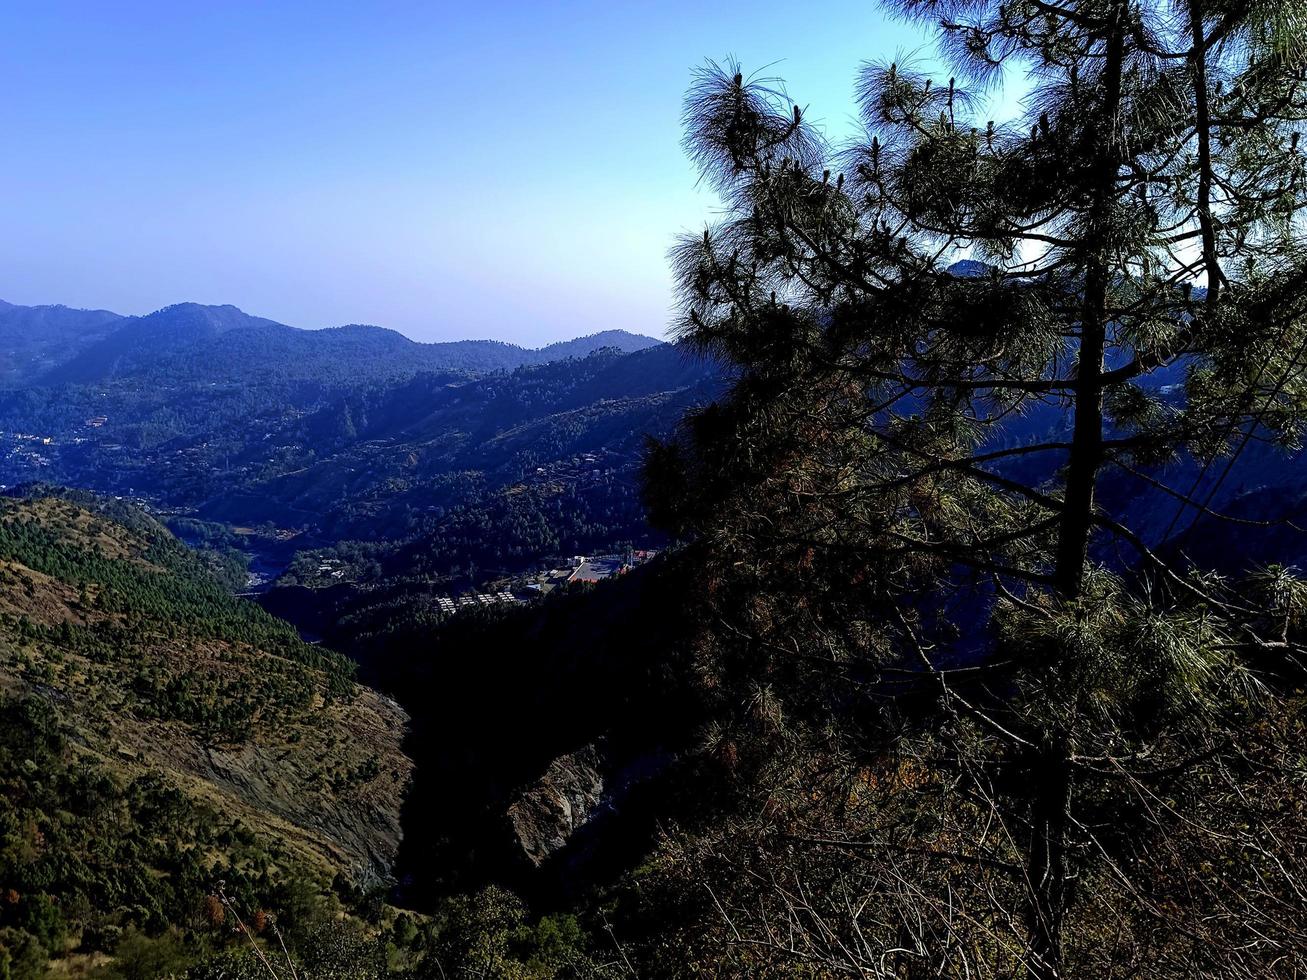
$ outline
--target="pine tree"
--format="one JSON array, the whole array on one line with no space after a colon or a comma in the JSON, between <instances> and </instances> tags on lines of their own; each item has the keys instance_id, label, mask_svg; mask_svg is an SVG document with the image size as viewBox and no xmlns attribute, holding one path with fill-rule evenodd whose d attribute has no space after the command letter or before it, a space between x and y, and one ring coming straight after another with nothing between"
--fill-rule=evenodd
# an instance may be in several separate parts
<instances>
[{"instance_id":1,"label":"pine tree","mask_svg":"<svg viewBox=\"0 0 1307 980\"><path fill-rule=\"evenodd\" d=\"M1210 505L1245 447L1257 441L1295 448L1307 410L1307 249L1301 131L1307 116L1307 26L1301 4L1100 0L899 0L901 14L937 24L940 52L954 74L943 82L903 64L867 65L857 88L867 137L837 151L827 145L777 83L711 64L699 73L686 102L686 148L725 203L725 218L675 249L687 341L735 366L731 397L690 419L678 441L652 448L648 469L651 510L666 527L699 538L710 612L704 669L724 708L780 733L782 717L834 753L856 757L887 728L887 694L898 719L924 683L935 691L930 730L973 794L987 795L1012 846L1021 968L1036 978L1065 975L1064 925L1085 867L1114 863L1155 820L1148 799L1161 780L1211 763L1300 664L1304 586L1282 568L1232 583L1183 559L1186 530ZM1175 508L1170 527L1132 526L1125 510L1099 498L1104 481L1166 496ZM1032 86L1021 120L999 124L974 115L985 103L970 90L1011 83L1024 70Z\"/></svg>"}]
</instances>

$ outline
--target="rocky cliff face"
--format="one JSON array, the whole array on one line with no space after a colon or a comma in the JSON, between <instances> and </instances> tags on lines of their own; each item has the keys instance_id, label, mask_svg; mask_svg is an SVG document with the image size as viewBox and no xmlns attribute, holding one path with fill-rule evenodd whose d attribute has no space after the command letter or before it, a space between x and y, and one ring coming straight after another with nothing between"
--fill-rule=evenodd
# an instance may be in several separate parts
<instances>
[{"instance_id":1,"label":"rocky cliff face","mask_svg":"<svg viewBox=\"0 0 1307 980\"><path fill-rule=\"evenodd\" d=\"M576 832L588 822L602 806L605 789L604 769L606 765L601 745L591 744L554 759L539 780L524 791L508 808L508 817L517 844L528 861L539 868L549 857L566 846Z\"/></svg>"},{"instance_id":2,"label":"rocky cliff face","mask_svg":"<svg viewBox=\"0 0 1307 980\"><path fill-rule=\"evenodd\" d=\"M345 702L320 705L314 725L294 728L289 740L262 737L235 744L205 745L193 739L181 738L165 724L135 725L125 721L116 726L117 744L144 761L146 768L165 768L181 786L269 836L277 838L316 864L342 872L364 888L387 880L401 842L400 809L412 766L400 749L407 716L395 703L366 688Z\"/></svg>"}]
</instances>

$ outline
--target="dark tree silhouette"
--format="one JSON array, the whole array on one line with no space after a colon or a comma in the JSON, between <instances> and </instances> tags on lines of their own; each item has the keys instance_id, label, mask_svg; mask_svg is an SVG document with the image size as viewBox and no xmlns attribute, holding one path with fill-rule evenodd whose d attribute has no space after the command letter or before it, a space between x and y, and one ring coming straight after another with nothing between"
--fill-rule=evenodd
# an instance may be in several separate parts
<instances>
[{"instance_id":1,"label":"dark tree silhouette","mask_svg":"<svg viewBox=\"0 0 1307 980\"><path fill-rule=\"evenodd\" d=\"M1307 43L1300 4L1099 0L900 0L902 15L933 22L954 77L935 80L903 64L867 64L857 87L867 137L837 151L827 145L777 83L711 64L698 74L686 102L686 147L726 204L723 220L675 248L686 339L738 368L732 396L689 420L677 441L653 447L648 465L651 511L666 527L697 538L705 560L704 673L729 720L715 737L736 759L743 730L769 747L750 774L794 782L796 745L856 783L866 761L906 747L952 774L930 776L937 801L908 821L917 837L880 826L876 845L932 849L939 861L920 875L980 867L1002 880L971 892L978 905L947 913L917 896L919 926L892 940L919 970L1065 976L1067 916L1105 876L1115 897L1163 915L1128 864L1178 817L1166 793L1196 793L1228 769L1238 729L1277 704L1282 678L1300 666L1304 586L1284 568L1230 583L1158 549L1179 541L1251 441L1296 445L1307 406L1307 307L1302 126L1307 114ZM1222 975L1257 975L1302 936L1263 906L1243 910L1221 944L1193 942L1193 957L1226 955ZM785 914L804 923L802 950L766 931L759 945L865 968L885 951L863 933L823 946L831 924L789 896ZM1103 481L1126 473L1174 501L1170 528L1135 526L1096 496ZM988 122L974 93L1025 71L1032 84L1020 121ZM1249 932L1269 936L1262 947L1238 946ZM1239 859L1274 867L1273 852Z\"/></svg>"}]
</instances>

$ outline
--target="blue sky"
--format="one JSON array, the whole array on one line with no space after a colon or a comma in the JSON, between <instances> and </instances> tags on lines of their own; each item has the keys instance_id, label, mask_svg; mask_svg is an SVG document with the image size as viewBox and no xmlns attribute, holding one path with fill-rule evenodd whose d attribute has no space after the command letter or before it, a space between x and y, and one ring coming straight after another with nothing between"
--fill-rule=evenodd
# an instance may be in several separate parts
<instances>
[{"instance_id":1,"label":"blue sky","mask_svg":"<svg viewBox=\"0 0 1307 980\"><path fill-rule=\"evenodd\" d=\"M924 47L917 29L887 19L873 3L549 3L71 3L10 1L0 6L0 132L0 298L19 303L53 303L143 313L180 300L223 303L306 328L368 321L426 340L489 336L533 345L612 327L660 335L669 319L670 287L664 256L677 231L699 229L714 207L679 148L681 100L695 65L734 55L748 71L771 63L798 101L837 138L852 126L852 87L859 62Z\"/></svg>"}]
</instances>

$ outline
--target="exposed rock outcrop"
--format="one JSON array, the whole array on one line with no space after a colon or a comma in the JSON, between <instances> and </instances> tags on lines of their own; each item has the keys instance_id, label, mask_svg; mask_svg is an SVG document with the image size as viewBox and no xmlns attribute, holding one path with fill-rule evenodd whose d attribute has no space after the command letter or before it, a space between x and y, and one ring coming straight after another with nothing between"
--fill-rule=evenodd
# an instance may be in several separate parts
<instances>
[{"instance_id":1,"label":"exposed rock outcrop","mask_svg":"<svg viewBox=\"0 0 1307 980\"><path fill-rule=\"evenodd\" d=\"M537 868L568 843L576 832L588 822L602 806L605 792L605 761L602 745L589 744L576 751L554 759L539 780L523 792L509 807L508 816L517 844L529 862Z\"/></svg>"}]
</instances>

